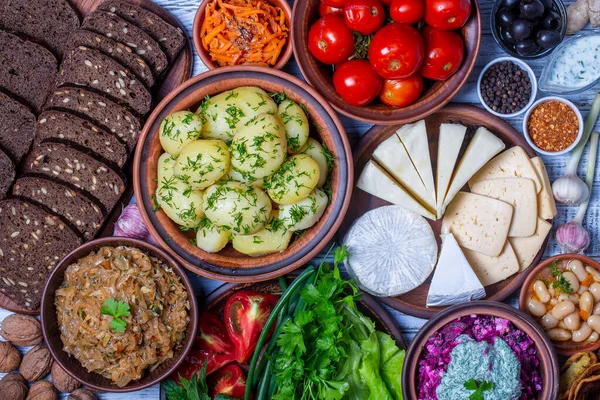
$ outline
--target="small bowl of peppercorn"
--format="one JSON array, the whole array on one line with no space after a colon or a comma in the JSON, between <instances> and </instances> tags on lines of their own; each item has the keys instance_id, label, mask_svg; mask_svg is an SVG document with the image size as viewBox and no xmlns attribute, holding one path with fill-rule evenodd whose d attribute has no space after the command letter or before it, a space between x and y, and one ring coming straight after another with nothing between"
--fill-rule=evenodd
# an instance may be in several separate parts
<instances>
[{"instance_id":1,"label":"small bowl of peppercorn","mask_svg":"<svg viewBox=\"0 0 600 400\"><path fill-rule=\"evenodd\" d=\"M560 97L553 96L549 96L536 101L527 112L523 121L523 130L525 138L530 145L540 154L551 156L561 155L570 152L579 142L583 134L584 123L582 115L576 106L570 101Z\"/></svg>"},{"instance_id":2,"label":"small bowl of peppercorn","mask_svg":"<svg viewBox=\"0 0 600 400\"><path fill-rule=\"evenodd\" d=\"M477 91L480 101L486 110L495 115L502 118L506 118L515 117L522 114L534 103L537 93L537 81L534 73L530 67L524 62L513 57L501 57L489 63L482 69L477 82Z\"/></svg>"}]
</instances>

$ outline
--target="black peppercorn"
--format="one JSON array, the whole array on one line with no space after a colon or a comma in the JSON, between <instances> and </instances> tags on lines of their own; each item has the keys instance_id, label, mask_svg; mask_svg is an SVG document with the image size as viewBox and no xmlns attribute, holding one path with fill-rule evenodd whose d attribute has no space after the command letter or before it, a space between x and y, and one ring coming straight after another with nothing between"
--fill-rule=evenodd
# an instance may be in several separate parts
<instances>
[{"instance_id":1,"label":"black peppercorn","mask_svg":"<svg viewBox=\"0 0 600 400\"><path fill-rule=\"evenodd\" d=\"M527 73L514 63L509 61L504 61L491 65L482 77L481 86L481 95L486 105L494 111L503 114L511 114L519 111L525 107L530 100L532 87L530 79Z\"/></svg>"}]
</instances>

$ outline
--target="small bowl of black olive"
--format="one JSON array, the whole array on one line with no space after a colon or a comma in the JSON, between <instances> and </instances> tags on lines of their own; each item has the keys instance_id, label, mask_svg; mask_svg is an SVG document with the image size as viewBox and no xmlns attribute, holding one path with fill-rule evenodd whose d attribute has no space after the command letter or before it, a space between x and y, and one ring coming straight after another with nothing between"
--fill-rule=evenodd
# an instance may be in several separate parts
<instances>
[{"instance_id":1,"label":"small bowl of black olive","mask_svg":"<svg viewBox=\"0 0 600 400\"><path fill-rule=\"evenodd\" d=\"M548 55L557 46L561 43L566 33L567 25L567 13L562 0L497 0L491 13L491 25L494 38L501 48L510 55L523 59L534 59Z\"/></svg>"}]
</instances>

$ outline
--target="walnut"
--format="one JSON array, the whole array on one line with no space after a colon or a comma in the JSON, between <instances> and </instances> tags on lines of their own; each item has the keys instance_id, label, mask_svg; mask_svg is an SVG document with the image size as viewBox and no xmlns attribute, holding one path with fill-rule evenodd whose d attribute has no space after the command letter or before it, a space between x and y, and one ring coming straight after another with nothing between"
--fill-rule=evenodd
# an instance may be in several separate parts
<instances>
[{"instance_id":1,"label":"walnut","mask_svg":"<svg viewBox=\"0 0 600 400\"><path fill-rule=\"evenodd\" d=\"M48 375L52 367L53 359L48 348L44 345L40 344L28 351L23 358L20 367L20 372L27 381L32 382L38 381Z\"/></svg>"},{"instance_id":2,"label":"walnut","mask_svg":"<svg viewBox=\"0 0 600 400\"><path fill-rule=\"evenodd\" d=\"M7 373L18 369L21 361L21 355L18 349L8 342L0 342L0 372Z\"/></svg>"},{"instance_id":3,"label":"walnut","mask_svg":"<svg viewBox=\"0 0 600 400\"><path fill-rule=\"evenodd\" d=\"M52 383L53 381L54 385L59 392L68 393L78 389L81 385L78 381L70 376L59 364L55 362L52 366L51 371Z\"/></svg>"},{"instance_id":4,"label":"walnut","mask_svg":"<svg viewBox=\"0 0 600 400\"><path fill-rule=\"evenodd\" d=\"M57 392L54 386L51 382L47 381L39 381L34 384L30 389L28 394L26 400L57 400L58 396Z\"/></svg>"},{"instance_id":5,"label":"walnut","mask_svg":"<svg viewBox=\"0 0 600 400\"><path fill-rule=\"evenodd\" d=\"M0 329L0 334L3 338L17 346L34 346L40 344L43 338L42 331L39 321L35 317L18 314L11 314L2 321Z\"/></svg>"},{"instance_id":6,"label":"walnut","mask_svg":"<svg viewBox=\"0 0 600 400\"><path fill-rule=\"evenodd\" d=\"M97 400L97 399L96 395L89 390L85 388L80 388L74 391L69 395L67 400Z\"/></svg>"},{"instance_id":7,"label":"walnut","mask_svg":"<svg viewBox=\"0 0 600 400\"><path fill-rule=\"evenodd\" d=\"M20 400L25 400L28 392L28 387L23 377L18 373L9 373L3 377L0 381L0 393L3 399Z\"/></svg>"}]
</instances>

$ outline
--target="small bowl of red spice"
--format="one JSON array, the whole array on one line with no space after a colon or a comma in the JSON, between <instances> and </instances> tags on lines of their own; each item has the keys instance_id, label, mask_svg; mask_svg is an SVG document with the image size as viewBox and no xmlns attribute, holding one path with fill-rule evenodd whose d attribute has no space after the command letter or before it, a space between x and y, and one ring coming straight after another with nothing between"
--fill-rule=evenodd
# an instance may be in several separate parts
<instances>
[{"instance_id":1,"label":"small bowl of red spice","mask_svg":"<svg viewBox=\"0 0 600 400\"><path fill-rule=\"evenodd\" d=\"M584 124L582 114L572 102L563 98L551 96L543 98L535 102L528 110L523 121L523 132L527 141L538 153L551 156L564 154L569 152L575 147L582 137Z\"/></svg>"}]
</instances>

